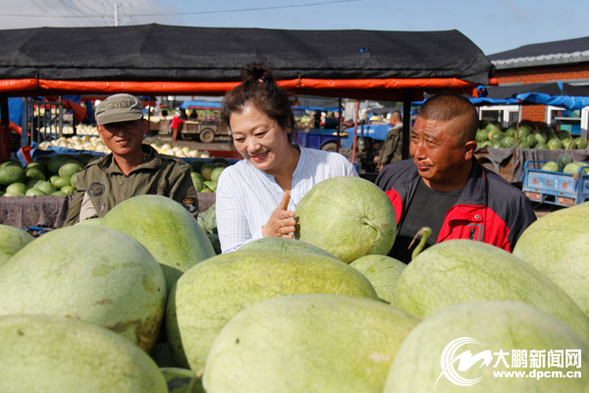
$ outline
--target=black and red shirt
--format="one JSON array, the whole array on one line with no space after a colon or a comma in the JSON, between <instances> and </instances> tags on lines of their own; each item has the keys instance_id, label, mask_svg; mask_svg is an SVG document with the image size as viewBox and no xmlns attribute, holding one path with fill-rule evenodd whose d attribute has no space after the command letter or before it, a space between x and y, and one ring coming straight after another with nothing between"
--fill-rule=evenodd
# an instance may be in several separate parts
<instances>
[{"instance_id":1,"label":"black and red shirt","mask_svg":"<svg viewBox=\"0 0 589 393\"><path fill-rule=\"evenodd\" d=\"M459 239L469 239L490 244L511 252L520 236L527 227L537 219L532 204L523 192L505 180L497 174L483 167L474 157L473 166L466 184L457 202L446 212L443 224L440 230L436 243L448 240ZM409 159L387 165L379 174L375 182L389 197L395 209L398 229L402 227L405 214L421 179L413 160Z\"/></svg>"}]
</instances>

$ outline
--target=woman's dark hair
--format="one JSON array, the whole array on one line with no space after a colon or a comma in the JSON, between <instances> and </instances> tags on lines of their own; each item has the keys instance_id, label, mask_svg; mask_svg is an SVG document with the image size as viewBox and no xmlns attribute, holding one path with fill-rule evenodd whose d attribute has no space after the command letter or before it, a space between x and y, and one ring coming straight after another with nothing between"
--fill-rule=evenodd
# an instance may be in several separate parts
<instances>
[{"instance_id":1,"label":"woman's dark hair","mask_svg":"<svg viewBox=\"0 0 589 393\"><path fill-rule=\"evenodd\" d=\"M291 130L288 135L290 143L294 144L297 138L297 132L292 108L293 102L286 90L277 85L271 69L261 63L252 63L243 68L241 72L242 83L225 94L223 101L223 109L221 118L228 126L231 113L241 113L246 105L252 105L272 119L276 121L281 128Z\"/></svg>"}]
</instances>

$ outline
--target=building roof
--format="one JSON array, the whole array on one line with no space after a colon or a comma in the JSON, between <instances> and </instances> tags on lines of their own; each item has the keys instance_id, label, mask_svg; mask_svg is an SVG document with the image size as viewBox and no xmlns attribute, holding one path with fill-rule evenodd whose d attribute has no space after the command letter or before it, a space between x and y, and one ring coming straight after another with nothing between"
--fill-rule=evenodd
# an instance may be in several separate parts
<instances>
[{"instance_id":1,"label":"building roof","mask_svg":"<svg viewBox=\"0 0 589 393\"><path fill-rule=\"evenodd\" d=\"M589 61L589 36L573 39L565 40L534 44L522 46L518 48L507 51L494 54L486 57L499 69L520 68L526 67L550 65L585 62Z\"/></svg>"}]
</instances>

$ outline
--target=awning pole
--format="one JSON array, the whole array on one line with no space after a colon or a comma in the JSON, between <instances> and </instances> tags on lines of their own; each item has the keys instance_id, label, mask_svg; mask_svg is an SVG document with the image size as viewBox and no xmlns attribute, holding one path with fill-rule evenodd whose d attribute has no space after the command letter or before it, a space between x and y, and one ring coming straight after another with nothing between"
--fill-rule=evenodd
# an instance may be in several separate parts
<instances>
[{"instance_id":1,"label":"awning pole","mask_svg":"<svg viewBox=\"0 0 589 393\"><path fill-rule=\"evenodd\" d=\"M410 158L410 148L409 150L410 142L411 114L411 106L412 90L408 89L403 90L403 126L401 144L402 142L402 159L406 159Z\"/></svg>"},{"instance_id":2,"label":"awning pole","mask_svg":"<svg viewBox=\"0 0 589 393\"><path fill-rule=\"evenodd\" d=\"M336 152L340 152L340 137L341 133L342 113L342 99L340 96L339 100L339 104L338 108L339 112L337 126L337 143Z\"/></svg>"},{"instance_id":3,"label":"awning pole","mask_svg":"<svg viewBox=\"0 0 589 393\"><path fill-rule=\"evenodd\" d=\"M357 131L358 126L359 106L359 100L356 100L355 114L354 127L353 143L352 148L352 163L356 163L356 151Z\"/></svg>"}]
</instances>

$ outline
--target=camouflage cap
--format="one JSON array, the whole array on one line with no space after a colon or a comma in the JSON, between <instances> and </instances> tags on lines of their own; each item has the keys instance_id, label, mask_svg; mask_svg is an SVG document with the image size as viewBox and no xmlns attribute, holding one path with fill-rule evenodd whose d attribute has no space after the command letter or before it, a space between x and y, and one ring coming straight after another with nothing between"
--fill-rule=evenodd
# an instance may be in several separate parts
<instances>
[{"instance_id":1,"label":"camouflage cap","mask_svg":"<svg viewBox=\"0 0 589 393\"><path fill-rule=\"evenodd\" d=\"M96 107L95 116L97 123L101 125L105 124L137 120L143 118L143 106L140 100L136 97L132 95L123 93L110 96Z\"/></svg>"}]
</instances>

